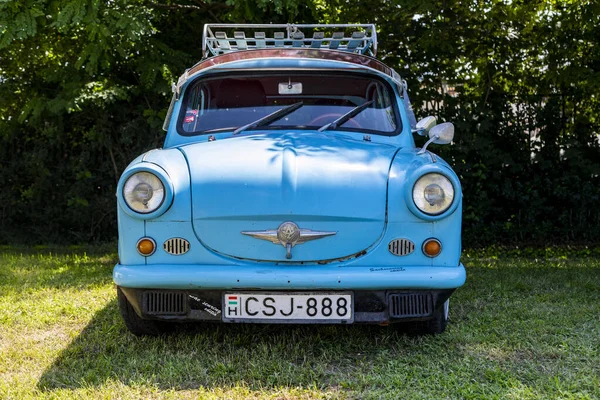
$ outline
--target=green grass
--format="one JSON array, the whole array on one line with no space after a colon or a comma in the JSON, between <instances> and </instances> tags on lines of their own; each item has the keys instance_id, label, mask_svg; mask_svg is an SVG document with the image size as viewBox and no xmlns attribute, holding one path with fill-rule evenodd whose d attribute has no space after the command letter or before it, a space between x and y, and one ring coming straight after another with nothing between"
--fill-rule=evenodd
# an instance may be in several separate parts
<instances>
[{"instance_id":1,"label":"green grass","mask_svg":"<svg viewBox=\"0 0 600 400\"><path fill-rule=\"evenodd\" d=\"M488 252L469 253L463 258L468 270L468 283L451 298L451 322L445 334L433 337L409 337L379 326L307 326L217 325L181 326L171 337L138 339L127 332L118 312L111 271L116 259L113 247L27 249L0 247L0 398L264 398L268 399L359 398L421 399L444 398L574 398L600 398L600 261L593 256L583 257L573 254L543 259L493 256Z\"/></svg>"}]
</instances>

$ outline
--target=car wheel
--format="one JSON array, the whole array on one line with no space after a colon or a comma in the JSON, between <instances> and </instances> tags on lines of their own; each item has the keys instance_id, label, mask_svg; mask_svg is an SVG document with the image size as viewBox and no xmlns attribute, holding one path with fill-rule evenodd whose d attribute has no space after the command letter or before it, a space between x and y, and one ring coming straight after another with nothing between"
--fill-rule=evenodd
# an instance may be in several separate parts
<instances>
[{"instance_id":1,"label":"car wheel","mask_svg":"<svg viewBox=\"0 0 600 400\"><path fill-rule=\"evenodd\" d=\"M120 288L117 288L118 303L121 315L128 330L136 336L157 336L168 332L173 329L173 325L162 321L146 320L140 318Z\"/></svg>"},{"instance_id":2,"label":"car wheel","mask_svg":"<svg viewBox=\"0 0 600 400\"><path fill-rule=\"evenodd\" d=\"M435 311L431 319L424 321L416 321L398 324L401 331L413 335L423 335L440 334L445 331L449 317L449 300L448 298L441 308Z\"/></svg>"}]
</instances>

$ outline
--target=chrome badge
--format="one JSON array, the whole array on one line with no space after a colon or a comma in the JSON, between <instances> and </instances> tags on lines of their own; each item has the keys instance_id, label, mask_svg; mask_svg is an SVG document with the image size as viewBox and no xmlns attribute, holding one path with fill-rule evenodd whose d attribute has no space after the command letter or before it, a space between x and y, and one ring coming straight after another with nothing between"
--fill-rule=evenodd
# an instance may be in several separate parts
<instances>
[{"instance_id":1,"label":"chrome badge","mask_svg":"<svg viewBox=\"0 0 600 400\"><path fill-rule=\"evenodd\" d=\"M251 236L258 239L270 241L275 244L280 244L286 248L286 259L292 259L291 250L295 245L337 234L337 232L315 231L307 229L300 229L296 223L290 221L286 221L279 226L277 230L249 231L241 231L243 235Z\"/></svg>"},{"instance_id":2,"label":"chrome badge","mask_svg":"<svg viewBox=\"0 0 600 400\"><path fill-rule=\"evenodd\" d=\"M277 230L277 237L281 243L296 243L300 237L300 229L295 223L291 222L283 222Z\"/></svg>"}]
</instances>

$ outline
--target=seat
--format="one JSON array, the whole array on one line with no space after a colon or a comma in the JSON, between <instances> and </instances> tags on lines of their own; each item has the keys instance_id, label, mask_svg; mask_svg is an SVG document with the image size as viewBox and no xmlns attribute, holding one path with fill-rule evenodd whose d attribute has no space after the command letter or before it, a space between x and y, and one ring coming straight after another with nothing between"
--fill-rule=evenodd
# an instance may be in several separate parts
<instances>
[{"instance_id":1,"label":"seat","mask_svg":"<svg viewBox=\"0 0 600 400\"><path fill-rule=\"evenodd\" d=\"M235 79L226 79L220 83L216 96L216 106L221 109L226 108L230 108L253 107L266 105L266 95L262 85L258 80Z\"/></svg>"}]
</instances>

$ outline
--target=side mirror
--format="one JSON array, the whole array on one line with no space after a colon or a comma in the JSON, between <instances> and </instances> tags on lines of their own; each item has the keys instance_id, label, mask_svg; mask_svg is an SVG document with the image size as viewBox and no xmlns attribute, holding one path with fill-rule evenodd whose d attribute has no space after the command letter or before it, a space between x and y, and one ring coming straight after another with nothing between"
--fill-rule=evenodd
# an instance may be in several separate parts
<instances>
[{"instance_id":1,"label":"side mirror","mask_svg":"<svg viewBox=\"0 0 600 400\"><path fill-rule=\"evenodd\" d=\"M417 121L419 122L416 124L416 128L412 131L422 136L424 136L436 125L437 121L436 117L430 116L429 116Z\"/></svg>"},{"instance_id":2,"label":"side mirror","mask_svg":"<svg viewBox=\"0 0 600 400\"><path fill-rule=\"evenodd\" d=\"M454 126L451 122L447 122L435 126L428 131L429 140L425 143L421 149L417 154L423 154L426 150L429 144L433 143L438 144L449 144L453 140L454 134Z\"/></svg>"},{"instance_id":3,"label":"side mirror","mask_svg":"<svg viewBox=\"0 0 600 400\"><path fill-rule=\"evenodd\" d=\"M442 145L451 143L453 139L454 135L454 126L451 122L447 122L435 126L429 130L428 135L430 139L435 138L433 143L438 144L442 144Z\"/></svg>"}]
</instances>

